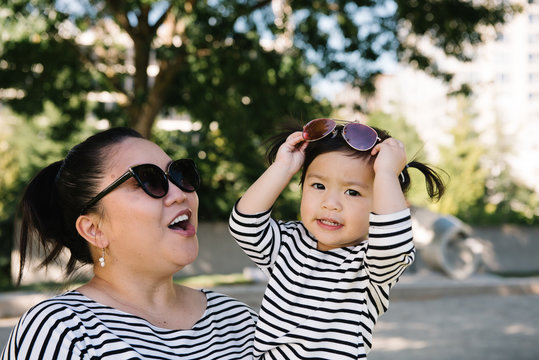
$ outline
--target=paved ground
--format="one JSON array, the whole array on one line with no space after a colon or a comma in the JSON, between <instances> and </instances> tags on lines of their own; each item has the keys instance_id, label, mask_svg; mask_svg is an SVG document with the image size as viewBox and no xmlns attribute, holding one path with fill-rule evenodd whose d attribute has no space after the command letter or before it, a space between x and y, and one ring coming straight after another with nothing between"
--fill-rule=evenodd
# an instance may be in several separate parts
<instances>
[{"instance_id":1,"label":"paved ground","mask_svg":"<svg viewBox=\"0 0 539 360\"><path fill-rule=\"evenodd\" d=\"M0 345L3 349L6 343L12 328L15 325L18 318L8 318L4 319L0 319Z\"/></svg>"},{"instance_id":2,"label":"paved ground","mask_svg":"<svg viewBox=\"0 0 539 360\"><path fill-rule=\"evenodd\" d=\"M369 356L369 360L433 360L477 359L494 360L539 360L539 295L526 294L524 295L480 295L449 297L420 301L395 301L390 304L390 310L381 317L374 334L374 346Z\"/></svg>"},{"instance_id":3,"label":"paved ground","mask_svg":"<svg viewBox=\"0 0 539 360\"><path fill-rule=\"evenodd\" d=\"M369 356L369 360L453 360L457 359L470 360L539 360L539 278L505 278L489 275L476 275L461 282L433 274L417 276L403 276L400 282L393 290L389 311L380 318L374 334L374 346ZM263 285L249 287L237 287L220 289L242 300L255 308L259 306Z\"/></svg>"},{"instance_id":4,"label":"paved ground","mask_svg":"<svg viewBox=\"0 0 539 360\"><path fill-rule=\"evenodd\" d=\"M539 278L502 278L485 275L479 275L463 281L455 281L442 276L429 274L416 276L404 276L392 292L392 300L389 311L380 318L374 334L374 347L369 356L369 360L429 360L433 359L442 360L462 359L467 360L499 360L503 359L520 360L539 360ZM229 294L247 303L255 308L259 307L264 285L258 284L249 286L220 287L215 290ZM10 331L18 318L0 319L0 347L4 346Z\"/></svg>"}]
</instances>

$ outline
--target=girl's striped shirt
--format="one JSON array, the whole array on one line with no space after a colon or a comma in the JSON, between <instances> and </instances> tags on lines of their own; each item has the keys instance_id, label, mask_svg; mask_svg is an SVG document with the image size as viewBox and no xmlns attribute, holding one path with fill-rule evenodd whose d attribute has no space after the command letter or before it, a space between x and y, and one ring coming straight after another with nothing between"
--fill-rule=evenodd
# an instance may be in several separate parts
<instances>
[{"instance_id":1,"label":"girl's striped shirt","mask_svg":"<svg viewBox=\"0 0 539 360\"><path fill-rule=\"evenodd\" d=\"M317 250L317 243L300 221L283 222L272 220L269 211L253 215L240 214L235 206L231 215L229 224L231 233L245 252L270 279L263 299L255 334L255 358L272 359L316 359L333 360L365 358L372 345L373 329L378 317L388 309L389 292L407 266L413 262L415 251L413 244L410 213L409 209L386 215L370 214L369 239L356 246L323 251Z\"/></svg>"},{"instance_id":2,"label":"girl's striped shirt","mask_svg":"<svg viewBox=\"0 0 539 360\"><path fill-rule=\"evenodd\" d=\"M141 318L98 303L74 290L42 302L31 309L21 318L13 330L0 359L4 360L25 359L29 360L42 359L217 359L252 359L254 329L256 320L256 313L246 305L225 295L202 289L207 298L207 307L205 313L190 330L172 330L157 327Z\"/></svg>"}]
</instances>

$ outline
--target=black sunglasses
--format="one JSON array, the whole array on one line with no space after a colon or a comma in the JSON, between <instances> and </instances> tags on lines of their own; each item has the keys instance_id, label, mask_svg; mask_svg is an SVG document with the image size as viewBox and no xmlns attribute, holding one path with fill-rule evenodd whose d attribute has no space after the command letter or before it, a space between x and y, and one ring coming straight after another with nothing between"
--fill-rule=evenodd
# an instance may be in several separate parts
<instances>
[{"instance_id":1,"label":"black sunglasses","mask_svg":"<svg viewBox=\"0 0 539 360\"><path fill-rule=\"evenodd\" d=\"M130 167L127 171L89 201L82 209L81 214L83 214L100 200L130 178L134 177L137 182L148 195L154 198L162 198L168 193L169 187L168 180L185 192L194 192L200 187L200 177L193 159L181 159L170 162L166 172L156 165L152 164L143 164Z\"/></svg>"}]
</instances>

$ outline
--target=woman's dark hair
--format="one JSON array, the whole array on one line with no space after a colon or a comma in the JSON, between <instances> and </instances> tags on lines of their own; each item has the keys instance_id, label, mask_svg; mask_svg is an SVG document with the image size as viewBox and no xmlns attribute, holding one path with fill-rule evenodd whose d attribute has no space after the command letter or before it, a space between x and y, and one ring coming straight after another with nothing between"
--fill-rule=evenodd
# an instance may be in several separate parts
<instances>
[{"instance_id":1,"label":"woman's dark hair","mask_svg":"<svg viewBox=\"0 0 539 360\"><path fill-rule=\"evenodd\" d=\"M36 240L43 248L46 255L39 266L46 266L57 259L63 248L69 248L70 256L65 270L66 274L71 274L74 270L78 261L84 264L89 264L93 262L87 241L78 234L75 224L83 206L97 193L97 183L101 178L113 147L128 138L143 138L141 134L132 129L120 127L111 129L95 134L72 148L64 159L53 163L41 170L30 182L25 189L20 205L22 217L19 251L20 249L20 264L18 284L21 280L26 258L26 252L30 244Z\"/></svg>"},{"instance_id":2,"label":"woman's dark hair","mask_svg":"<svg viewBox=\"0 0 539 360\"><path fill-rule=\"evenodd\" d=\"M371 156L370 151L359 151L352 148L344 139L341 134L342 126L337 126L338 135L328 135L321 139L309 143L305 150L305 158L302 169L300 184L303 185L308 167L317 156L334 151L339 151L347 153L354 157L363 158L373 163L376 156ZM427 192L431 200L438 201L443 195L445 191L445 184L444 180L438 172L431 166L416 160L412 160L402 171L403 178L400 179L400 184L403 194L407 192L411 186L408 168L414 168L420 171L425 177L426 187ZM268 140L269 147L266 153L266 161L271 164L275 159L278 149L286 140L289 135L297 131L301 131L301 128L289 128L273 137ZM380 142L391 137L387 131L373 127L377 131ZM437 169L444 173L442 169Z\"/></svg>"}]
</instances>

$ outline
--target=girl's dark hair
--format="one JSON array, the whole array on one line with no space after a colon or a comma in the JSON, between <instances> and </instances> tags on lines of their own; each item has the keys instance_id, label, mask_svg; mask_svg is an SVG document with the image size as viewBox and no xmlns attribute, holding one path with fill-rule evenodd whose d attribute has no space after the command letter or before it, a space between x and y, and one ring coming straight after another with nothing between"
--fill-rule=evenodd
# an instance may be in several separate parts
<instances>
[{"instance_id":1,"label":"girl's dark hair","mask_svg":"<svg viewBox=\"0 0 539 360\"><path fill-rule=\"evenodd\" d=\"M30 182L24 191L20 205L22 217L19 249L20 253L20 266L18 280L19 285L21 280L28 247L35 241L44 249L45 257L39 266L46 266L57 259L64 247L70 250L70 256L65 271L68 275L74 271L78 261L84 264L89 264L93 262L87 241L78 234L75 224L83 206L97 193L97 182L102 178L108 158L113 147L128 138L143 138L141 134L131 128L114 128L95 134L71 149L65 159L53 163L41 170Z\"/></svg>"},{"instance_id":2,"label":"girl's dark hair","mask_svg":"<svg viewBox=\"0 0 539 360\"><path fill-rule=\"evenodd\" d=\"M300 184L303 185L308 167L316 157L322 154L337 151L348 153L353 157L364 158L373 163L376 156L371 156L370 151L359 151L352 148L344 139L341 134L342 126L337 126L338 135L328 135L321 139L309 143L305 150L305 158L302 169ZM441 170L416 160L411 160L402 172L403 178L400 178L400 186L404 194L409 190L411 184L411 180L408 172L409 168L414 168L420 171L424 175L426 184L426 189L430 199L437 202L443 195L445 191L445 182L441 175L438 171L445 172ZM301 131L301 128L288 128L268 140L269 147L266 153L266 161L271 164L275 159L278 149L286 140L289 135L297 131ZM373 127L376 131L381 142L391 137L387 131Z\"/></svg>"}]
</instances>

